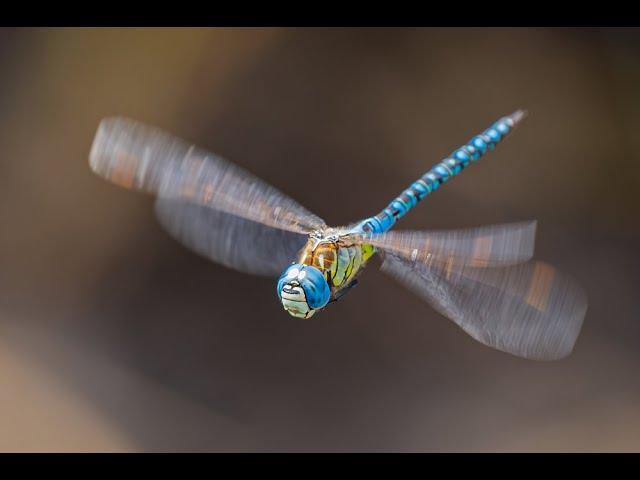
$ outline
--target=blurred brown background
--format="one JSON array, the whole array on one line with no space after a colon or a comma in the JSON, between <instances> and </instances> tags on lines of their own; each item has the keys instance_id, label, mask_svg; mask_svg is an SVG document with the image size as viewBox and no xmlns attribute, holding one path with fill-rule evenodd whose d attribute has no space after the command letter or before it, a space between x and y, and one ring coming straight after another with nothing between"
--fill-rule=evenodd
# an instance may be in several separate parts
<instances>
[{"instance_id":1,"label":"blurred brown background","mask_svg":"<svg viewBox=\"0 0 640 480\"><path fill-rule=\"evenodd\" d=\"M640 93L640 30L623 29L108 29L0 29L0 354L0 450L5 451L316 451L583 451L640 451L640 326L638 224ZM285 191L331 223L340 224L375 213L413 179L500 116L525 107L531 114L522 127L492 154L432 196L402 222L404 228L454 228L538 218L537 256L573 275L588 292L590 307L573 355L551 364L523 360L486 348L372 267L350 297L307 322L288 317L278 304L273 281L237 273L199 258L166 235L154 220L151 198L115 187L90 173L86 158L100 118L120 113L161 127L235 161Z\"/></svg>"}]
</instances>

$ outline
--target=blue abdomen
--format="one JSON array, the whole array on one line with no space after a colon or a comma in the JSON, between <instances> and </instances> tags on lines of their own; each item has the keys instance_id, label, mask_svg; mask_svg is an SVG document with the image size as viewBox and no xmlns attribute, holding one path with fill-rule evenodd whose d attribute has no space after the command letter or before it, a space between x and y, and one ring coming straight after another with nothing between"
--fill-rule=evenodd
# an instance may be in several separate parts
<instances>
[{"instance_id":1,"label":"blue abdomen","mask_svg":"<svg viewBox=\"0 0 640 480\"><path fill-rule=\"evenodd\" d=\"M378 214L359 223L356 229L366 233L382 233L387 231L421 200L451 178L457 175L468 166L478 160L487 152L493 149L515 126L525 116L525 112L520 110L508 116L503 117L480 134L473 137L470 141L453 152L446 158L434 166L420 178L412 184L397 197L383 210Z\"/></svg>"}]
</instances>

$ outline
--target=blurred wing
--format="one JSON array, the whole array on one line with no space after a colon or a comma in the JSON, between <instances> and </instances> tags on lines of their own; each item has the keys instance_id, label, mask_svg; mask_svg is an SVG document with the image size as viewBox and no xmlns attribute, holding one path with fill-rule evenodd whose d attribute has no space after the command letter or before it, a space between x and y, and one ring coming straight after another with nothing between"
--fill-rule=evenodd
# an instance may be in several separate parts
<instances>
[{"instance_id":1,"label":"blurred wing","mask_svg":"<svg viewBox=\"0 0 640 480\"><path fill-rule=\"evenodd\" d=\"M324 221L276 189L238 166L157 129L126 118L106 118L100 124L90 154L90 164L94 172L115 183L125 187L144 191L168 198L186 200L276 228L299 233L306 233L324 226Z\"/></svg>"},{"instance_id":2,"label":"blurred wing","mask_svg":"<svg viewBox=\"0 0 640 480\"><path fill-rule=\"evenodd\" d=\"M448 269L434 265L413 263L392 254L387 254L382 266L383 270L454 322L474 338L484 344L515 355L531 359L546 360L560 359L571 352L582 325L587 307L587 299L583 291L567 277L549 265L535 261L507 267L487 268L468 267Z\"/></svg>"},{"instance_id":3,"label":"blurred wing","mask_svg":"<svg viewBox=\"0 0 640 480\"><path fill-rule=\"evenodd\" d=\"M172 236L197 253L225 266L247 273L269 276L278 276L286 266L296 259L297 254L307 241L308 236L269 227L263 224L254 222L223 212L181 200L158 197L155 206L156 214L160 223Z\"/></svg>"},{"instance_id":4,"label":"blurred wing","mask_svg":"<svg viewBox=\"0 0 640 480\"><path fill-rule=\"evenodd\" d=\"M509 265L529 260L533 255L535 239L536 221L531 221L459 230L421 231L394 231L363 238L362 242L371 244L378 248L416 262L445 265L449 268L453 266L468 266L479 267Z\"/></svg>"}]
</instances>

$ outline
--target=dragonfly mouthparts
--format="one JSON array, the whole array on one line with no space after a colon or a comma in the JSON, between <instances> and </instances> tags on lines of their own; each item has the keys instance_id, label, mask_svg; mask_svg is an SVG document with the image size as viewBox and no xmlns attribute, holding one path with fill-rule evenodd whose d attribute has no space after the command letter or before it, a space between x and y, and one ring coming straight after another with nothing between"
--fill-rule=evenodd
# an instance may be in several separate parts
<instances>
[{"instance_id":1,"label":"dragonfly mouthparts","mask_svg":"<svg viewBox=\"0 0 640 480\"><path fill-rule=\"evenodd\" d=\"M300 288L300 283L296 280L292 280L284 285L282 288L282 292L289 294L295 294L299 293L299 291L295 289Z\"/></svg>"}]
</instances>

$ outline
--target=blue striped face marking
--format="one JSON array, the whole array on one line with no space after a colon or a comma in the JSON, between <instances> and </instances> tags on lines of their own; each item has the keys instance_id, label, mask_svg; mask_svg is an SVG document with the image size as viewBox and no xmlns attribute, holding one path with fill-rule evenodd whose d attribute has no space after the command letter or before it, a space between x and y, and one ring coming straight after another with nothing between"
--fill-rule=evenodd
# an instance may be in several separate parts
<instances>
[{"instance_id":1,"label":"blue striped face marking","mask_svg":"<svg viewBox=\"0 0 640 480\"><path fill-rule=\"evenodd\" d=\"M291 315L302 318L309 318L316 310L324 307L328 302L330 298L330 288L322 273L315 267L308 265L294 263L285 269L278 281L277 286L277 294L284 307Z\"/></svg>"}]
</instances>

